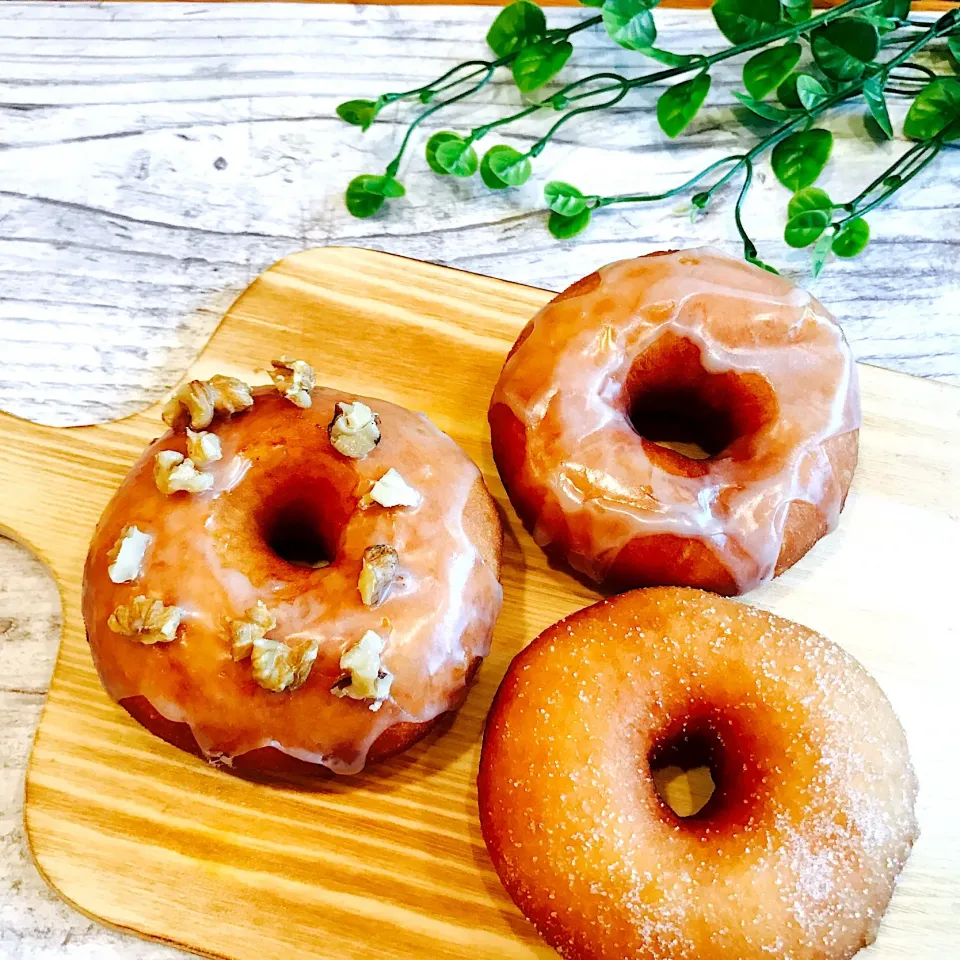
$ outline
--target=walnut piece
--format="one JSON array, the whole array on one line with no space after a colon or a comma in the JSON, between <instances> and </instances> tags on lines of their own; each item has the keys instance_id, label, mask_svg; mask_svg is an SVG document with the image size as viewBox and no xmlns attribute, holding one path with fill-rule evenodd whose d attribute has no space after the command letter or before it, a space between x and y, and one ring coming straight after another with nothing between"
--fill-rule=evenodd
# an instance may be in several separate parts
<instances>
[{"instance_id":1,"label":"walnut piece","mask_svg":"<svg viewBox=\"0 0 960 960\"><path fill-rule=\"evenodd\" d=\"M380 418L364 403L357 401L353 403L338 402L335 406L335 417L327 428L331 444L341 455L355 459L361 459L369 454L379 444L381 437L379 426Z\"/></svg>"},{"instance_id":2,"label":"walnut piece","mask_svg":"<svg viewBox=\"0 0 960 960\"><path fill-rule=\"evenodd\" d=\"M118 584L133 581L140 576L143 561L147 550L154 538L140 530L134 524L124 528L119 538L106 556L111 562L108 568L108 575L111 581Z\"/></svg>"},{"instance_id":3,"label":"walnut piece","mask_svg":"<svg viewBox=\"0 0 960 960\"><path fill-rule=\"evenodd\" d=\"M399 506L410 507L418 505L422 499L420 494L405 481L396 469L390 468L372 487L361 499L361 505L365 507L375 502L385 507L390 508Z\"/></svg>"},{"instance_id":4,"label":"walnut piece","mask_svg":"<svg viewBox=\"0 0 960 960\"><path fill-rule=\"evenodd\" d=\"M315 385L315 372L312 366L304 361L284 356L271 362L273 368L269 373L271 378L278 391L288 399L296 406L302 408L309 408L312 403L311 391Z\"/></svg>"},{"instance_id":5,"label":"walnut piece","mask_svg":"<svg viewBox=\"0 0 960 960\"><path fill-rule=\"evenodd\" d=\"M255 641L263 639L268 631L276 628L276 620L262 601L258 601L255 607L248 609L243 620L231 620L230 625L232 640L232 656L235 661L240 661L251 655L252 648Z\"/></svg>"},{"instance_id":6,"label":"walnut piece","mask_svg":"<svg viewBox=\"0 0 960 960\"><path fill-rule=\"evenodd\" d=\"M248 609L243 620L234 620L230 622L232 638L232 657L237 662L250 657L253 677L260 686L273 692L298 689L307 679L318 654L319 644L318 640L283 641L266 638L265 634L276 627L277 623L275 618L262 601L258 601L255 607Z\"/></svg>"},{"instance_id":7,"label":"walnut piece","mask_svg":"<svg viewBox=\"0 0 960 960\"><path fill-rule=\"evenodd\" d=\"M292 646L288 642L263 638L252 642L251 661L253 677L259 685L273 692L294 691L303 685L307 679L318 654L319 644L317 640L305 640Z\"/></svg>"},{"instance_id":8,"label":"walnut piece","mask_svg":"<svg viewBox=\"0 0 960 960\"><path fill-rule=\"evenodd\" d=\"M363 604L370 606L376 606L384 600L397 574L399 563L398 553L393 547L381 544L368 547L364 550L362 568L359 576L358 587Z\"/></svg>"},{"instance_id":9,"label":"walnut piece","mask_svg":"<svg viewBox=\"0 0 960 960\"><path fill-rule=\"evenodd\" d=\"M237 378L217 375L206 381L194 380L182 385L164 407L161 418L172 428L178 429L189 424L195 431L206 428L217 414L229 416L248 408L254 404L250 386Z\"/></svg>"},{"instance_id":10,"label":"walnut piece","mask_svg":"<svg viewBox=\"0 0 960 960\"><path fill-rule=\"evenodd\" d=\"M202 465L212 462L219 461L222 457L222 448L220 438L215 434L205 431L195 432L188 427L186 431L187 443L187 455L195 464Z\"/></svg>"},{"instance_id":11,"label":"walnut piece","mask_svg":"<svg viewBox=\"0 0 960 960\"><path fill-rule=\"evenodd\" d=\"M330 690L335 696L356 699L369 699L373 701L370 705L371 712L379 710L384 700L388 699L394 676L382 665L381 658L385 643L383 639L374 631L367 631L359 641L342 655L340 661L340 668L349 674L341 680Z\"/></svg>"},{"instance_id":12,"label":"walnut piece","mask_svg":"<svg viewBox=\"0 0 960 960\"><path fill-rule=\"evenodd\" d=\"M181 453L171 450L164 450L157 454L155 460L154 477L157 488L167 496L180 491L191 493L199 493L209 490L213 485L214 480L212 475L198 472L192 459L183 457Z\"/></svg>"},{"instance_id":13,"label":"walnut piece","mask_svg":"<svg viewBox=\"0 0 960 960\"><path fill-rule=\"evenodd\" d=\"M170 642L176 638L183 611L178 606L166 606L160 599L152 599L141 595L136 597L127 605L119 605L108 618L107 625L113 632L132 637L143 644L154 644L160 642Z\"/></svg>"}]
</instances>

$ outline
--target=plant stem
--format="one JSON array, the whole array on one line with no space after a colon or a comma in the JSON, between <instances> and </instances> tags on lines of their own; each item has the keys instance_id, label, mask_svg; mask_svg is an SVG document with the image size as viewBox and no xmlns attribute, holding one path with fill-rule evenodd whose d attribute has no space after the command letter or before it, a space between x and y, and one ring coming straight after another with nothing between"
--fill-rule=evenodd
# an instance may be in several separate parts
<instances>
[{"instance_id":1,"label":"plant stem","mask_svg":"<svg viewBox=\"0 0 960 960\"><path fill-rule=\"evenodd\" d=\"M475 64L482 68L469 75L432 91L436 93L480 76L478 81L460 93L435 104L416 117L408 127L397 153L386 169L386 175L393 177L397 175L402 158L417 127L427 118L442 109L473 95L489 82L497 67L508 65L515 60L519 50L493 61L469 61L454 68L435 81L407 94L418 94L431 88L433 84L442 83L458 70ZM602 22L602 17L596 16L569 27L548 32L548 38L553 39L565 40L576 33ZM472 135L468 138L471 143L476 137Z\"/></svg>"},{"instance_id":2,"label":"plant stem","mask_svg":"<svg viewBox=\"0 0 960 960\"><path fill-rule=\"evenodd\" d=\"M491 67L508 66L515 60L519 50L493 61L477 60L467 61L456 66L439 77L419 87L399 93L391 93L384 95L384 99L391 103L406 98L419 95L425 92L437 94L488 72ZM603 22L601 16L594 16L570 27L551 30L547 32L546 39L557 40L567 40L570 36ZM474 66L479 68L468 75L460 77L447 83L453 75L468 67Z\"/></svg>"},{"instance_id":3,"label":"plant stem","mask_svg":"<svg viewBox=\"0 0 960 960\"><path fill-rule=\"evenodd\" d=\"M737 198L734 209L735 225L743 243L744 251L744 258L749 261L757 261L757 248L746 232L742 220L742 208L753 179L753 165L749 157L744 157L745 175L743 184Z\"/></svg>"},{"instance_id":4,"label":"plant stem","mask_svg":"<svg viewBox=\"0 0 960 960\"><path fill-rule=\"evenodd\" d=\"M493 74L495 68L493 64L489 64L484 76L473 86L454 96L439 102L421 113L408 127L397 153L387 166L385 172L387 176L393 177L397 175L402 158L417 127L430 116L443 108L466 98L474 93L487 83Z\"/></svg>"},{"instance_id":5,"label":"plant stem","mask_svg":"<svg viewBox=\"0 0 960 960\"><path fill-rule=\"evenodd\" d=\"M725 164L742 160L742 155L734 155L722 158L702 170L684 183L663 193L655 195L620 195L605 197L597 197L597 201L594 206L597 209L619 203L660 201L682 193L693 186L707 175Z\"/></svg>"},{"instance_id":6,"label":"plant stem","mask_svg":"<svg viewBox=\"0 0 960 960\"><path fill-rule=\"evenodd\" d=\"M852 213L863 199L880 186L892 176L901 176L901 167L906 167L913 158L927 149L927 142L921 142L916 144L908 151L902 155L877 177L852 200L842 205L843 209Z\"/></svg>"},{"instance_id":7,"label":"plant stem","mask_svg":"<svg viewBox=\"0 0 960 960\"><path fill-rule=\"evenodd\" d=\"M861 218L884 203L898 191L913 179L938 156L944 145L942 135L930 140L920 142L896 161L863 192L843 207L850 210L849 215L834 223L835 230L839 231L843 225L854 219ZM860 208L856 205L891 176L897 176L897 180L872 201ZM905 161L917 157L921 158L913 166L908 168L906 173L898 174L897 170Z\"/></svg>"},{"instance_id":8,"label":"plant stem","mask_svg":"<svg viewBox=\"0 0 960 960\"><path fill-rule=\"evenodd\" d=\"M547 99L505 118L471 131L470 137L476 138L478 129L481 137L495 126L504 126L531 115L541 109L554 106L551 101L565 99L571 103L606 93L617 92L611 100L594 106L577 108L557 121L544 136L532 146L527 156L536 158L562 126L575 116L609 107L620 101L627 92L693 72L703 72L718 63L761 47L765 47L781 39L794 39L851 11L870 5L876 0L847 0L847 1L810 19L731 47L706 57L698 57L695 62L654 72L643 76L630 79L614 74L599 74L572 82ZM613 84L570 97L566 95L585 83L606 76L614 80Z\"/></svg>"}]
</instances>

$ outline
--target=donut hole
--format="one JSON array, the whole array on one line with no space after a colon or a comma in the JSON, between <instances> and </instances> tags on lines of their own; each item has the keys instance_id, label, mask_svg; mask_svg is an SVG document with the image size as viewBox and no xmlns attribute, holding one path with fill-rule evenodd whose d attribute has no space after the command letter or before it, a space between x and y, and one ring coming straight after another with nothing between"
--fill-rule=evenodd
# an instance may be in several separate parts
<instances>
[{"instance_id":1,"label":"donut hole","mask_svg":"<svg viewBox=\"0 0 960 960\"><path fill-rule=\"evenodd\" d=\"M683 819L696 816L704 811L714 796L717 788L720 744L718 739L709 733L699 732L695 733L682 733L657 746L650 755L649 762L655 789L660 799L677 816Z\"/></svg>"},{"instance_id":2,"label":"donut hole","mask_svg":"<svg viewBox=\"0 0 960 960\"><path fill-rule=\"evenodd\" d=\"M339 531L333 518L323 508L325 499L321 491L314 488L294 488L280 489L265 505L260 516L260 531L265 544L276 557L295 567L316 569L328 566L336 559L336 548Z\"/></svg>"},{"instance_id":3,"label":"donut hole","mask_svg":"<svg viewBox=\"0 0 960 960\"><path fill-rule=\"evenodd\" d=\"M648 390L633 400L629 415L630 423L639 436L659 446L673 451L689 459L704 460L716 456L729 446L737 437L729 412L709 407L697 391L670 388L661 390Z\"/></svg>"},{"instance_id":4,"label":"donut hole","mask_svg":"<svg viewBox=\"0 0 960 960\"><path fill-rule=\"evenodd\" d=\"M773 389L765 378L756 373L710 372L705 368L700 347L691 341L668 332L662 335L633 361L625 383L626 416L637 435L647 442L647 453L656 456L662 450L659 465L668 467L678 461L699 461L724 456L749 455L747 439L777 418L778 406Z\"/></svg>"}]
</instances>

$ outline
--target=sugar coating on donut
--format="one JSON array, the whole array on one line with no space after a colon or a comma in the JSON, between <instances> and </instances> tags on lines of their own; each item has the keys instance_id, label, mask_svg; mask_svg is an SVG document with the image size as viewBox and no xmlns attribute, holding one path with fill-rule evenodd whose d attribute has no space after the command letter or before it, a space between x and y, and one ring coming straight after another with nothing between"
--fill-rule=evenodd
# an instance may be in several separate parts
<instances>
[{"instance_id":1,"label":"sugar coating on donut","mask_svg":"<svg viewBox=\"0 0 960 960\"><path fill-rule=\"evenodd\" d=\"M617 575L622 587L658 583L703 586L726 593L745 592L791 564L837 522L855 464L860 411L856 367L838 324L817 300L785 279L710 249L696 249L611 263L558 296L537 314L508 357L491 400L490 417L494 454L510 498L539 545L557 551L577 570L599 581ZM691 443L661 446L659 433L692 431L712 447L694 456ZM709 554L706 572L690 550Z\"/></svg>"},{"instance_id":2,"label":"sugar coating on donut","mask_svg":"<svg viewBox=\"0 0 960 960\"><path fill-rule=\"evenodd\" d=\"M478 469L459 447L424 416L389 403L313 386L298 362L283 357L279 387L253 388L247 405L231 410L217 391L227 377L182 388L168 412L176 427L149 446L99 520L84 573L83 614L94 660L108 694L123 704L143 704L135 714L185 726L203 754L225 764L266 747L342 774L360 771L382 735L421 727L460 704L479 661L487 654L502 597L499 579L501 528ZM327 427L345 405L375 411L380 440L361 456L345 455L333 446ZM368 634L382 639L376 675L368 682L357 654L349 655ZM218 454L192 466L187 484L169 483L169 474L187 462L188 444ZM116 560L134 527L139 535L118 571ZM203 434L185 432L191 422L199 428L210 414ZM379 500L366 498L380 482ZM365 555L370 569L361 589ZM299 394L309 386L309 405ZM305 545L320 554L302 555Z\"/></svg>"},{"instance_id":3,"label":"sugar coating on donut","mask_svg":"<svg viewBox=\"0 0 960 960\"><path fill-rule=\"evenodd\" d=\"M561 955L578 960L699 960L703 958L841 960L872 941L918 830L914 810L917 788L902 728L881 689L853 657L812 631L758 609L691 589L655 588L628 593L588 608L551 627L513 661L497 695L485 734L478 784L482 830L495 866L511 897ZM708 745L717 789L700 815L678 818L656 793L650 766L673 745Z\"/></svg>"}]
</instances>

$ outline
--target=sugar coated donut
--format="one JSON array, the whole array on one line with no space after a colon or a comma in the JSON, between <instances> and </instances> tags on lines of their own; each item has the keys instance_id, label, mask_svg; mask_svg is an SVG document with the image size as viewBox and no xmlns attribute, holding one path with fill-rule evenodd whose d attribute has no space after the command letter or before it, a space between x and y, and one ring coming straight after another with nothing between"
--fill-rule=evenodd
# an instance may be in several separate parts
<instances>
[{"instance_id":1,"label":"sugar coated donut","mask_svg":"<svg viewBox=\"0 0 960 960\"><path fill-rule=\"evenodd\" d=\"M84 573L83 614L94 661L107 692L148 728L175 745L244 771L282 773L357 772L368 762L404 750L462 702L469 682L488 651L500 603L501 526L478 469L452 440L421 415L387 402L314 386L309 365L286 358L273 364L276 387L251 388L227 376L185 384L164 412L173 429L148 447L106 508L91 544Z\"/></svg>"},{"instance_id":2,"label":"sugar coated donut","mask_svg":"<svg viewBox=\"0 0 960 960\"><path fill-rule=\"evenodd\" d=\"M791 566L837 523L857 461L860 414L856 369L840 328L820 303L786 279L708 248L616 262L574 284L543 308L520 335L503 368L489 411L494 456L511 501L539 544L591 578L618 587L667 584L695 586L727 594L742 593Z\"/></svg>"},{"instance_id":3,"label":"sugar coated donut","mask_svg":"<svg viewBox=\"0 0 960 960\"><path fill-rule=\"evenodd\" d=\"M483 744L478 783L482 832L497 872L512 898L550 944L572 960L844 960L872 941L918 831L914 811L917 786L902 728L879 686L855 659L811 630L740 603L691 589L652 588L626 593L580 611L547 629L511 664L490 711ZM681 819L659 798L651 770L669 764L710 766L717 789L698 815Z\"/></svg>"}]
</instances>

